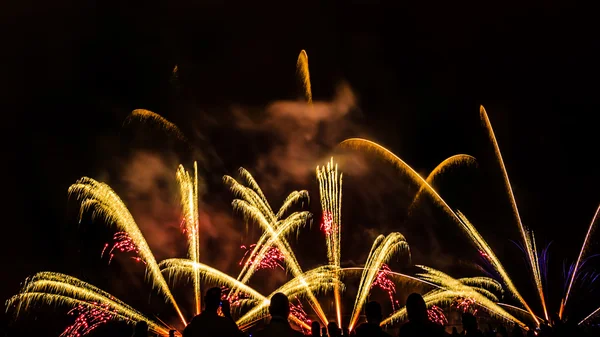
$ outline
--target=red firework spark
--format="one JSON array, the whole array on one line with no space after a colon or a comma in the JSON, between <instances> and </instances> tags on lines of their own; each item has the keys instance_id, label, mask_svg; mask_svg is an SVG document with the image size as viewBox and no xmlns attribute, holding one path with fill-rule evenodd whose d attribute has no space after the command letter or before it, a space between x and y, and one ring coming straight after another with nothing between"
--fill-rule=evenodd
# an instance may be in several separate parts
<instances>
[{"instance_id":1,"label":"red firework spark","mask_svg":"<svg viewBox=\"0 0 600 337\"><path fill-rule=\"evenodd\" d=\"M297 305L290 301L290 314L296 318L300 321L304 322L308 325L310 326L311 325L311 321L308 317L299 299L295 297ZM302 326L299 327L303 330L302 332L306 334L309 332Z\"/></svg>"},{"instance_id":2,"label":"red firework spark","mask_svg":"<svg viewBox=\"0 0 600 337\"><path fill-rule=\"evenodd\" d=\"M332 232L333 224L333 218L332 213L328 211L324 211L320 228L326 235L328 235Z\"/></svg>"},{"instance_id":3,"label":"red firework spark","mask_svg":"<svg viewBox=\"0 0 600 337\"><path fill-rule=\"evenodd\" d=\"M113 237L113 243L112 248L108 251L109 257L109 265L114 257L114 251L115 249L123 253L127 253L131 252L135 254L139 254L139 250L126 232L117 232ZM135 256L131 258L137 262L141 262L146 263L139 256ZM106 243L101 254L102 258L109 246L109 243Z\"/></svg>"},{"instance_id":4,"label":"red firework spark","mask_svg":"<svg viewBox=\"0 0 600 337\"><path fill-rule=\"evenodd\" d=\"M448 323L448 321L442 309L434 305L429 309L427 310L428 318L431 322L439 325L444 326Z\"/></svg>"},{"instance_id":5,"label":"red firework spark","mask_svg":"<svg viewBox=\"0 0 600 337\"><path fill-rule=\"evenodd\" d=\"M77 315L75 322L64 330L60 337L78 337L86 335L99 326L107 322L113 318L115 311L105 304L99 304L95 302L89 302L94 306L92 307L81 305L77 306L68 312L69 315Z\"/></svg>"},{"instance_id":6,"label":"red firework spark","mask_svg":"<svg viewBox=\"0 0 600 337\"><path fill-rule=\"evenodd\" d=\"M394 294L395 296L396 290L395 285L389 277L391 270L387 264L382 264L381 270L378 273L376 278L373 283L371 288L378 287L384 291L387 292L391 302L394 311L398 302L398 301L394 299Z\"/></svg>"},{"instance_id":7,"label":"red firework spark","mask_svg":"<svg viewBox=\"0 0 600 337\"><path fill-rule=\"evenodd\" d=\"M246 251L239 263L240 266L244 264L244 260L246 260L245 264L249 266L256 263L257 265L257 270L264 269L272 269L279 268L284 269L283 264L284 256L278 248L274 247L270 247L267 251L263 259L257 262L255 256L250 256L256 245L257 244L253 244L248 247L242 245L240 249L245 249Z\"/></svg>"},{"instance_id":8,"label":"red firework spark","mask_svg":"<svg viewBox=\"0 0 600 337\"><path fill-rule=\"evenodd\" d=\"M452 304L452 308L453 307L464 313L469 312L473 314L475 316L478 310L474 307L476 303L474 299L471 298L457 297Z\"/></svg>"}]
</instances>

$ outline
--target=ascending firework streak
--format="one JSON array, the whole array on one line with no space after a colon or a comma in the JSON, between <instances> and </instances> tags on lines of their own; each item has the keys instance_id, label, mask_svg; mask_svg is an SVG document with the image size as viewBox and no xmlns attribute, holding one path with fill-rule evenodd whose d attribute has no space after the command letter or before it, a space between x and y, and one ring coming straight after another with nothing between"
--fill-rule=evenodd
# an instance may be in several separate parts
<instances>
[{"instance_id":1,"label":"ascending firework streak","mask_svg":"<svg viewBox=\"0 0 600 337\"><path fill-rule=\"evenodd\" d=\"M338 145L342 147L357 149L372 152L380 156L384 159L389 162L414 181L417 185L424 187L426 192L432 197L434 202L442 208L446 214L459 224L460 228L465 230L471 239L475 239L467 229L459 216L450 207L446 202L425 179L424 179L409 165L400 158L384 147L374 142L365 139L357 138L352 138L346 140ZM519 295L515 287L507 285L509 289L521 302L525 306L535 322L539 325L539 321L533 312L525 302L522 296ZM482 243L489 247L482 237L478 235L478 241L473 241L477 247L481 250ZM509 279L507 275L505 280ZM471 225L473 229L475 228ZM500 265L498 260L498 265Z\"/></svg>"},{"instance_id":2,"label":"ascending firework streak","mask_svg":"<svg viewBox=\"0 0 600 337\"><path fill-rule=\"evenodd\" d=\"M348 327L351 332L358 320L359 316L372 286L383 265L391 258L394 253L401 251L405 251L410 254L408 244L402 234L396 232L390 234L386 237L382 235L378 236L374 242L368 257L360 280L358 292L351 317L350 323Z\"/></svg>"},{"instance_id":3,"label":"ascending firework streak","mask_svg":"<svg viewBox=\"0 0 600 337\"><path fill-rule=\"evenodd\" d=\"M184 325L186 325L186 321L172 294L144 237L128 209L116 193L106 184L102 183L90 178L85 177L80 179L77 183L69 187L69 195L76 195L77 199L81 201L80 220L87 209L92 209L92 217L100 217L104 218L121 230L127 233L139 251L140 258L145 262L147 274L152 280L153 287L157 287L174 307Z\"/></svg>"},{"instance_id":4,"label":"ascending firework streak","mask_svg":"<svg viewBox=\"0 0 600 337\"><path fill-rule=\"evenodd\" d=\"M246 218L251 219L259 224L265 232L259 239L254 250L249 257L254 261L262 260L273 245L283 254L286 265L294 277L302 277L303 272L290 246L281 229L290 228L296 228L301 224L305 224L310 217L310 212L294 212L287 219L282 219L284 214L297 202L308 198L307 191L293 192L287 197L277 214L274 213L262 191L249 172L241 167L240 174L250 187L245 187L229 176L224 176L224 181L239 198L232 202L234 209L242 212ZM326 326L328 322L326 316L309 286L305 285L307 295L309 302L319 318ZM238 277L242 283L246 283L259 265L258 263L245 265Z\"/></svg>"},{"instance_id":5,"label":"ascending firework streak","mask_svg":"<svg viewBox=\"0 0 600 337\"><path fill-rule=\"evenodd\" d=\"M340 260L341 252L340 248L341 236L341 216L342 194L342 173L338 173L338 167L336 163L335 166L332 157L326 166L316 168L316 172L319 183L320 198L323 216L324 230L326 237L328 259L330 264L340 269ZM341 299L340 289L334 288L334 295L338 324L342 326ZM336 268L336 277L339 277L339 272Z\"/></svg>"},{"instance_id":6,"label":"ascending firework streak","mask_svg":"<svg viewBox=\"0 0 600 337\"><path fill-rule=\"evenodd\" d=\"M462 154L458 154L450 157L446 159L436 166L429 174L425 180L428 184L432 186L438 176L455 166L464 165L471 165L476 163L476 159L470 155ZM422 194L426 189L425 185L421 185L418 190L413 199L408 209L409 214L418 203Z\"/></svg>"},{"instance_id":7,"label":"ascending firework streak","mask_svg":"<svg viewBox=\"0 0 600 337\"><path fill-rule=\"evenodd\" d=\"M194 161L194 175L193 177L186 171L182 165L179 166L176 177L180 187L181 197L181 204L184 217L185 233L188 238L188 256L194 263L199 263L199 220L198 197L198 178L197 163ZM198 270L193 274L194 298L195 296L196 315L200 314L201 310L201 290Z\"/></svg>"},{"instance_id":8,"label":"ascending firework streak","mask_svg":"<svg viewBox=\"0 0 600 337\"><path fill-rule=\"evenodd\" d=\"M600 313L600 307L595 310L589 315L584 318L583 320L578 323L578 325L580 325L584 323L589 319L593 317L597 314Z\"/></svg>"},{"instance_id":9,"label":"ascending firework streak","mask_svg":"<svg viewBox=\"0 0 600 337\"><path fill-rule=\"evenodd\" d=\"M99 311L103 307L109 307L114 319L122 320L130 322L144 321L148 323L150 329L161 334L167 334L169 329L166 327L149 319L139 312L110 294L92 285L71 276L58 273L48 272L40 272L27 280L20 293L9 299L6 303L7 310L15 305L16 309L16 315L18 316L22 310L27 310L33 304L42 302L47 305L65 305L73 307L83 306L92 310L98 309Z\"/></svg>"},{"instance_id":10,"label":"ascending firework streak","mask_svg":"<svg viewBox=\"0 0 600 337\"><path fill-rule=\"evenodd\" d=\"M303 86L305 98L309 105L312 105L312 93L311 86L309 69L308 62L308 58L307 54L305 50L301 50L297 60L296 69L298 76L299 76Z\"/></svg>"},{"instance_id":11,"label":"ascending firework streak","mask_svg":"<svg viewBox=\"0 0 600 337\"><path fill-rule=\"evenodd\" d=\"M588 245L588 241L593 231L598 215L600 211L600 205L599 205L590 224L578 257L575 264L573 271L571 272L571 276L565 297L561 302L559 313L559 316L562 320L563 313L569 297L570 292L580 264L582 257L587 249Z\"/></svg>"},{"instance_id":12,"label":"ascending firework streak","mask_svg":"<svg viewBox=\"0 0 600 337\"><path fill-rule=\"evenodd\" d=\"M523 224L519 212L516 201L508 175L506 168L504 164L501 152L490 121L486 112L483 106L480 106L480 117L488 133L489 138L493 145L495 153L501 169L505 184L506 189L509 196L513 212L518 224L523 241L525 245L525 249L535 282L545 315L546 320L549 319L547 311L541 278L541 273L536 253L534 247L534 243L532 238ZM538 323L536 318L536 323Z\"/></svg>"}]
</instances>

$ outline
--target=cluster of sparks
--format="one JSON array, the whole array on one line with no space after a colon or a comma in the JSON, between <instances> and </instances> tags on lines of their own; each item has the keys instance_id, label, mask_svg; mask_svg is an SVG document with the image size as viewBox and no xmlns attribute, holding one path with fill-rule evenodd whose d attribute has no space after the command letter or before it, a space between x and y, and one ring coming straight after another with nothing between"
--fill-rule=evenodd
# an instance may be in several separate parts
<instances>
[{"instance_id":1,"label":"cluster of sparks","mask_svg":"<svg viewBox=\"0 0 600 337\"><path fill-rule=\"evenodd\" d=\"M66 328L60 336L61 337L80 337L88 334L99 326L108 322L114 317L114 311L106 304L92 302L90 306L79 305L68 312L69 315L77 316L74 323Z\"/></svg>"},{"instance_id":2,"label":"cluster of sparks","mask_svg":"<svg viewBox=\"0 0 600 337\"><path fill-rule=\"evenodd\" d=\"M448 322L448 321L442 309L435 305L434 305L429 309L427 311L427 315L430 322L443 326L445 326Z\"/></svg>"},{"instance_id":3,"label":"cluster of sparks","mask_svg":"<svg viewBox=\"0 0 600 337\"><path fill-rule=\"evenodd\" d=\"M261 259L255 258L257 257L251 255L255 248L257 244L253 244L247 247L242 244L241 249L245 249L246 251L239 263L240 266L245 265L257 264L256 270L265 269L274 269L279 268L283 270L284 268L283 264L284 256L281 252L277 247L270 247Z\"/></svg>"},{"instance_id":4,"label":"cluster of sparks","mask_svg":"<svg viewBox=\"0 0 600 337\"><path fill-rule=\"evenodd\" d=\"M452 304L452 307L455 308L463 313L467 313L468 312L474 315L478 314L477 313L476 302L472 298L466 297L467 298L461 297L457 297Z\"/></svg>"},{"instance_id":5,"label":"cluster of sparks","mask_svg":"<svg viewBox=\"0 0 600 337\"><path fill-rule=\"evenodd\" d=\"M302 332L307 333L310 331L305 327L311 325L311 321L308 317L308 316L303 307L299 299L296 296L296 304L292 301L290 301L290 315L295 318L295 320L306 323L304 324L306 325L300 325L300 328L304 331Z\"/></svg>"},{"instance_id":6,"label":"cluster of sparks","mask_svg":"<svg viewBox=\"0 0 600 337\"><path fill-rule=\"evenodd\" d=\"M392 304L392 309L395 310L398 303L399 302L393 298L396 292L396 288L394 282L389 278L391 270L387 264L383 264L372 285L372 287L377 287L386 292L387 293Z\"/></svg>"},{"instance_id":7,"label":"cluster of sparks","mask_svg":"<svg viewBox=\"0 0 600 337\"><path fill-rule=\"evenodd\" d=\"M137 256L131 258L137 262L141 262L146 263L138 256L139 250L129 235L125 232L118 232L114 234L112 248L108 251L109 259L109 264L110 264L114 256L115 249L122 253L133 253ZM106 243L101 254L102 258L110 245Z\"/></svg>"},{"instance_id":8,"label":"cluster of sparks","mask_svg":"<svg viewBox=\"0 0 600 337\"><path fill-rule=\"evenodd\" d=\"M322 215L321 229L326 235L328 265L306 271L302 269L288 241L288 236L311 220L309 211L289 212L293 205L308 200L308 191L293 191L278 210L273 210L257 183L247 170L239 169L244 185L228 175L224 180L236 197L231 206L248 220L259 225L264 232L257 243L249 246L240 262L242 269L236 278L200 262L200 232L198 194L198 172L196 162L192 174L180 166L177 172L183 217L182 227L187 239L188 255L186 259L169 259L158 263L133 217L119 196L106 184L84 177L68 189L81 203L80 217L91 209L93 217L100 217L117 229L111 248L107 242L102 252L102 257L108 251L110 264L115 251L135 254L134 260L144 263L151 283L173 307L184 326L186 321L171 292L163 273L176 279L184 275L193 279L196 313L200 312L201 282L211 282L224 285L223 298L229 300L232 307L252 306L236 322L243 330L267 316L270 296L279 291L295 301L290 303L290 319L304 331L309 331L311 322L297 296L304 297L323 324L327 325L328 321L315 293L333 290L338 321L341 325L341 293L342 289L340 260L342 176L332 158L326 166L317 168ZM442 161L425 179L399 157L376 143L364 139L354 138L341 142L340 147L372 152L391 163L420 187L409 208L409 212L416 206L422 195L428 195L467 235L502 283L486 277L455 279L430 267L418 266L425 271L411 278L435 288L424 295L429 319L436 324L445 325L448 321L438 305L449 305L463 312L477 313L478 307L498 318L512 322L523 327L527 326L500 307L496 294L503 291L502 285L525 309L538 326L540 321L520 294L492 249L463 213L450 207L432 186L438 176L453 166L476 163L470 155L459 154ZM40 272L27 281L21 292L7 301L7 307L27 311L33 303L42 302L48 305L67 305L73 308L68 314L77 316L75 322L62 333L60 337L80 337L112 319L131 322L145 321L154 333L166 335L172 327L156 322L102 290L68 275L46 272ZM380 324L384 325L407 318L406 307L398 308L394 298L396 287L390 276L395 275L386 263L397 252L408 252L408 245L401 233L392 233L387 236L380 235L376 238L363 268L351 318L348 327L353 331L371 289L378 287L388 293L394 312ZM494 149L524 246L525 251L546 319L548 319L539 257L533 232L523 225L500 149L485 109L480 107L480 116ZM294 277L268 296L262 295L247 284L257 269L288 269ZM571 269L560 311L562 317L574 283L579 279L578 272L585 263L584 257L600 210L599 206L590 225L577 260ZM156 123L180 139L186 139L177 126L149 110L134 110L129 118ZM297 61L297 70L303 86L307 103L313 105L307 54L303 49ZM579 323L583 323L599 312L599 308Z\"/></svg>"}]
</instances>

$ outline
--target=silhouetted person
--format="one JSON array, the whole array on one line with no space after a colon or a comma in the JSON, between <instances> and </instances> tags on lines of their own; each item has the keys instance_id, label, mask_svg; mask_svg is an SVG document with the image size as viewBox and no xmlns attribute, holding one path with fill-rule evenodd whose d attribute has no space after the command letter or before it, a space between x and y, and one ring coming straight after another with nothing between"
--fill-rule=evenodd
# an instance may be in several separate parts
<instances>
[{"instance_id":1,"label":"silhouetted person","mask_svg":"<svg viewBox=\"0 0 600 337\"><path fill-rule=\"evenodd\" d=\"M256 332L255 337L298 337L305 336L300 332L295 330L289 325L288 319L290 312L290 305L288 297L281 293L275 293L270 300L269 312L271 316L270 322L260 331Z\"/></svg>"},{"instance_id":2,"label":"silhouetted person","mask_svg":"<svg viewBox=\"0 0 600 337\"><path fill-rule=\"evenodd\" d=\"M444 335L443 327L430 322L428 318L426 305L421 294L414 293L409 295L406 302L406 306L409 322L403 325L400 329L399 337L436 337Z\"/></svg>"},{"instance_id":3,"label":"silhouetted person","mask_svg":"<svg viewBox=\"0 0 600 337\"><path fill-rule=\"evenodd\" d=\"M169 333L169 337L175 337L175 334L176 330L170 330Z\"/></svg>"},{"instance_id":4,"label":"silhouetted person","mask_svg":"<svg viewBox=\"0 0 600 337\"><path fill-rule=\"evenodd\" d=\"M322 331L321 336L323 337L327 337L328 335L327 331L327 327L323 327L321 331Z\"/></svg>"},{"instance_id":5,"label":"silhouetted person","mask_svg":"<svg viewBox=\"0 0 600 337\"><path fill-rule=\"evenodd\" d=\"M137 322L134 328L133 337L148 337L148 326L146 322L144 321L141 321Z\"/></svg>"},{"instance_id":6,"label":"silhouetted person","mask_svg":"<svg viewBox=\"0 0 600 337\"><path fill-rule=\"evenodd\" d=\"M327 329L329 337L338 337L341 335L337 323L332 321L327 325Z\"/></svg>"},{"instance_id":7,"label":"silhouetted person","mask_svg":"<svg viewBox=\"0 0 600 337\"><path fill-rule=\"evenodd\" d=\"M456 327L454 327L452 328L452 332L451 336L459 336L459 335L458 331Z\"/></svg>"},{"instance_id":8,"label":"silhouetted person","mask_svg":"<svg viewBox=\"0 0 600 337\"><path fill-rule=\"evenodd\" d=\"M347 326L344 326L342 330L343 336L349 336L350 334L349 335L349 330Z\"/></svg>"},{"instance_id":9,"label":"silhouetted person","mask_svg":"<svg viewBox=\"0 0 600 337\"><path fill-rule=\"evenodd\" d=\"M360 325L356 330L356 336L363 337L391 337L390 335L384 332L380 326L380 324L383 318L380 303L373 301L368 303L365 308L365 312L367 320L367 322Z\"/></svg>"},{"instance_id":10,"label":"silhouetted person","mask_svg":"<svg viewBox=\"0 0 600 337\"><path fill-rule=\"evenodd\" d=\"M474 337L483 337L483 333L478 329L476 317L470 313L464 313L462 316L462 321L464 333L465 336Z\"/></svg>"},{"instance_id":11,"label":"silhouetted person","mask_svg":"<svg viewBox=\"0 0 600 337\"><path fill-rule=\"evenodd\" d=\"M186 327L183 332L183 337L237 337L242 335L234 321L230 318L229 305L228 301L223 301L222 310L223 314L227 317L220 317L217 312L221 302L221 288L215 287L210 289L206 292L204 300L205 308L202 313L194 317L190 323Z\"/></svg>"},{"instance_id":12,"label":"silhouetted person","mask_svg":"<svg viewBox=\"0 0 600 337\"><path fill-rule=\"evenodd\" d=\"M320 325L318 321L313 321L311 324L311 336L314 337L319 337L321 336L320 331L321 330Z\"/></svg>"}]
</instances>

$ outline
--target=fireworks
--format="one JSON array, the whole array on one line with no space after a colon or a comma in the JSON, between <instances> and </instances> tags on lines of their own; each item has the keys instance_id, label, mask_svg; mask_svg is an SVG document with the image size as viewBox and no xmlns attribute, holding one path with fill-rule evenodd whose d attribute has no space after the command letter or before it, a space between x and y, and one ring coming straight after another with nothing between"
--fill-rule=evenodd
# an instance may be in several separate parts
<instances>
[{"instance_id":1,"label":"fireworks","mask_svg":"<svg viewBox=\"0 0 600 337\"><path fill-rule=\"evenodd\" d=\"M83 336L89 333L99 326L111 320L115 315L108 305L105 304L91 303L92 306L79 305L68 312L69 315L77 315L75 322L64 330L60 337L78 337Z\"/></svg>"},{"instance_id":2,"label":"fireworks","mask_svg":"<svg viewBox=\"0 0 600 337\"><path fill-rule=\"evenodd\" d=\"M394 282L390 278L391 270L387 264L383 264L372 285L372 288L377 287L381 289L387 293L389 297L392 304L392 309L395 310L398 301L394 299L394 295L396 292L396 288Z\"/></svg>"},{"instance_id":3,"label":"fireworks","mask_svg":"<svg viewBox=\"0 0 600 337\"><path fill-rule=\"evenodd\" d=\"M366 300L372 285L384 264L391 258L394 253L402 251L409 253L409 247L403 236L399 233L390 233L387 237L382 235L378 236L373 244L366 263L360 280L358 292L356 297L352 314L348 330L352 331L358 320L358 318Z\"/></svg>"},{"instance_id":4,"label":"fireworks","mask_svg":"<svg viewBox=\"0 0 600 337\"><path fill-rule=\"evenodd\" d=\"M310 78L307 53L302 49L297 60L296 69L297 73L300 78L302 82L303 87L306 101L310 104L312 104L312 95Z\"/></svg>"},{"instance_id":5,"label":"fireworks","mask_svg":"<svg viewBox=\"0 0 600 337\"><path fill-rule=\"evenodd\" d=\"M123 253L133 252L135 255L139 255L139 250L135 245L132 240L126 232L116 232L113 237L113 244L112 248L108 251L109 257L109 265L112 260L114 256L113 252L115 249ZM107 242L102 250L101 257L103 257L105 253L109 246ZM138 256L136 256L131 258L136 261L146 263Z\"/></svg>"},{"instance_id":6,"label":"fireworks","mask_svg":"<svg viewBox=\"0 0 600 337\"><path fill-rule=\"evenodd\" d=\"M427 311L427 315L430 322L443 326L445 326L448 322L448 321L442 309L434 305L429 309Z\"/></svg>"},{"instance_id":7,"label":"fireworks","mask_svg":"<svg viewBox=\"0 0 600 337\"><path fill-rule=\"evenodd\" d=\"M295 318L296 321L304 322L305 324L304 325L300 325L301 330L302 328L303 333L307 334L311 330L306 328L306 326L310 326L311 322L311 321L305 311L300 301L296 296L295 299L296 303L290 301L290 315Z\"/></svg>"},{"instance_id":8,"label":"fireworks","mask_svg":"<svg viewBox=\"0 0 600 337\"><path fill-rule=\"evenodd\" d=\"M239 263L240 266L244 264L244 260L246 260L245 265L259 264L258 265L255 270L266 269L275 269L277 268L284 269L283 265L282 265L284 257L277 247L270 247L262 259L257 261L250 255L254 248L255 248L256 244L251 244L248 248L245 246L241 246L241 248L246 250L246 251L242 259Z\"/></svg>"},{"instance_id":9,"label":"fireworks","mask_svg":"<svg viewBox=\"0 0 600 337\"><path fill-rule=\"evenodd\" d=\"M143 109L136 109L129 115L125 121L125 123L131 122L132 120L136 119L140 120L144 122L148 121L152 122L156 124L169 133L173 134L179 139L185 141L186 138L184 136L177 126L160 115L151 111ZM177 65L173 70L173 73L176 77L177 71Z\"/></svg>"},{"instance_id":10,"label":"fireworks","mask_svg":"<svg viewBox=\"0 0 600 337\"><path fill-rule=\"evenodd\" d=\"M323 220L321 224L321 230L325 233L326 237L327 252L329 263L339 269L341 256L340 244L341 240L341 216L342 194L342 174L338 172L338 167L331 158L329 163L325 166L316 168L316 173L319 185L320 198L323 216ZM341 301L340 289L334 289L334 297L338 324L342 324ZM339 277L339 273L336 269L336 277Z\"/></svg>"},{"instance_id":11,"label":"fireworks","mask_svg":"<svg viewBox=\"0 0 600 337\"><path fill-rule=\"evenodd\" d=\"M478 314L477 313L477 309L475 306L476 303L474 299L467 297L457 297L452 304L452 307L464 313L468 312L473 314L474 315Z\"/></svg>"}]
</instances>

